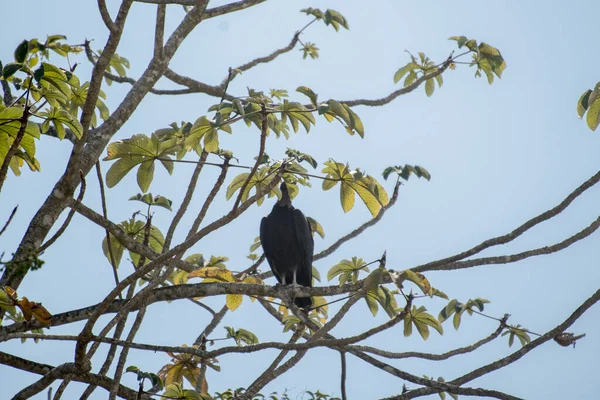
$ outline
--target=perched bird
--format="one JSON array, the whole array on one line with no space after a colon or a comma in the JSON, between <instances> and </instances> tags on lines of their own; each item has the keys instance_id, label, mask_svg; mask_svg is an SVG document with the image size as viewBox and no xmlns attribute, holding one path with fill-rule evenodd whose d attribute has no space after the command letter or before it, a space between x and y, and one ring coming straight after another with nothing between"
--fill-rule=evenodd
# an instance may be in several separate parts
<instances>
[{"instance_id":1,"label":"perched bird","mask_svg":"<svg viewBox=\"0 0 600 400\"><path fill-rule=\"evenodd\" d=\"M265 256L277 280L284 285L288 284L312 287L312 265L314 244L309 223L301 211L293 207L291 201L286 183L284 181L280 187L282 196L274 206L270 214L262 219L260 229L260 238ZM312 301L310 297L294 298L294 303L300 308L312 306Z\"/></svg>"}]
</instances>

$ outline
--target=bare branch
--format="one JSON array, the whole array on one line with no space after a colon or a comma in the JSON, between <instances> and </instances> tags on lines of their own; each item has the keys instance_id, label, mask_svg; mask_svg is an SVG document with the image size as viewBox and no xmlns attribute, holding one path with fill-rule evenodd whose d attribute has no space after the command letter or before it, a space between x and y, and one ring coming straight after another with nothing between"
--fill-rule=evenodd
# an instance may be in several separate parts
<instances>
[{"instance_id":1,"label":"bare branch","mask_svg":"<svg viewBox=\"0 0 600 400\"><path fill-rule=\"evenodd\" d=\"M346 353L342 351L340 351L341 365L341 375L340 379L341 393L342 400L347 400L346 389L346 380L347 372L346 357Z\"/></svg>"},{"instance_id":2,"label":"bare branch","mask_svg":"<svg viewBox=\"0 0 600 400\"><path fill-rule=\"evenodd\" d=\"M201 209L198 215L194 221L190 229L186 238L187 239L191 238L198 231L199 227L203 220L209 208L220 189L225 180L228 171L230 159L226 158L224 162L221 166L221 172L211 190L211 191L205 200Z\"/></svg>"},{"instance_id":3,"label":"bare branch","mask_svg":"<svg viewBox=\"0 0 600 400\"><path fill-rule=\"evenodd\" d=\"M163 251L169 250L173 235L177 226L184 215L185 214L193 196L197 183L198 179L208 155L207 151L202 151L200 158L194 170L187 189L185 196L168 229L163 246Z\"/></svg>"},{"instance_id":4,"label":"bare branch","mask_svg":"<svg viewBox=\"0 0 600 400\"><path fill-rule=\"evenodd\" d=\"M166 4L159 4L157 8L157 13L155 29L154 46L154 58L162 58L162 51L164 40L165 19L166 13Z\"/></svg>"},{"instance_id":5,"label":"bare branch","mask_svg":"<svg viewBox=\"0 0 600 400\"><path fill-rule=\"evenodd\" d=\"M293 357L280 367L283 369L276 368L289 352L289 350L283 349L273 361L257 379L247 388L246 392L242 395L242 399L252 399L254 395L260 391L265 385L290 368L298 362L306 352L299 352ZM289 340L287 344L293 344L300 338L305 327L301 323Z\"/></svg>"},{"instance_id":6,"label":"bare branch","mask_svg":"<svg viewBox=\"0 0 600 400\"><path fill-rule=\"evenodd\" d=\"M113 343L112 342L104 362L99 371L99 374L104 376L108 371L114 359L116 352L117 348L117 344ZM117 324L112 338L116 340L120 339L126 325L127 318L122 318ZM86 400L93 392L97 386L95 385L89 385L83 393L80 400ZM126 298L130 300L134 293L135 287L134 285L131 285L127 291ZM91 359L97 349L93 344L89 351L87 356Z\"/></svg>"},{"instance_id":7,"label":"bare branch","mask_svg":"<svg viewBox=\"0 0 600 400\"><path fill-rule=\"evenodd\" d=\"M600 289L587 299L562 323L538 338L534 340L508 356L474 370L447 383L454 385L462 385L477 378L509 365L518 360L537 347L553 339L567 329L590 308L600 300ZM410 392L410 398L418 397L437 392L426 388L422 388Z\"/></svg>"},{"instance_id":8,"label":"bare branch","mask_svg":"<svg viewBox=\"0 0 600 400\"><path fill-rule=\"evenodd\" d=\"M209 19L248 8L266 1L267 0L244 0L205 10L204 19ZM195 0L135 0L135 2L153 4L174 5L193 6L198 2Z\"/></svg>"},{"instance_id":9,"label":"bare branch","mask_svg":"<svg viewBox=\"0 0 600 400\"><path fill-rule=\"evenodd\" d=\"M110 32L114 32L117 29L111 17L106 5L106 0L98 0L98 8L102 19L105 25Z\"/></svg>"},{"instance_id":10,"label":"bare branch","mask_svg":"<svg viewBox=\"0 0 600 400\"><path fill-rule=\"evenodd\" d=\"M0 364L6 365L29 372L41 375L44 375L52 371L55 367L45 364L38 363L15 356L0 351ZM109 390L112 385L112 380L102 375L90 373L82 373L84 374L71 375L71 379L80 382L94 384ZM138 393L124 386L120 386L118 393L120 397L127 399L135 399ZM150 400L149 396L144 395L141 400Z\"/></svg>"},{"instance_id":11,"label":"bare branch","mask_svg":"<svg viewBox=\"0 0 600 400\"><path fill-rule=\"evenodd\" d=\"M515 239L533 227L556 216L563 211L578 197L588 189L592 187L600 181L600 171L578 187L572 192L560 203L556 206L533 218L506 235L500 236L486 240L480 244L468 250L453 256L418 266L413 270L420 271L434 270L435 267L446 265L474 255L488 248L507 243Z\"/></svg>"},{"instance_id":12,"label":"bare branch","mask_svg":"<svg viewBox=\"0 0 600 400\"><path fill-rule=\"evenodd\" d=\"M113 273L113 277L115 281L115 285L119 285L119 280L116 262L112 246L112 241L109 230L105 227L105 238L106 238L109 260ZM107 208L105 191L101 168L99 161L95 163L96 167L96 172L100 190L102 210L103 214L103 218L108 221L108 213ZM119 298L122 298L121 294L119 294ZM80 200L77 204L79 205L81 202ZM73 210L77 209L72 207L72 211Z\"/></svg>"},{"instance_id":13,"label":"bare branch","mask_svg":"<svg viewBox=\"0 0 600 400\"><path fill-rule=\"evenodd\" d=\"M8 218L6 222L0 231L0 236L3 234L10 224L17 211L18 207L18 205L14 207Z\"/></svg>"},{"instance_id":14,"label":"bare branch","mask_svg":"<svg viewBox=\"0 0 600 400\"><path fill-rule=\"evenodd\" d=\"M469 268L476 266L486 265L505 264L516 262L530 257L555 253L568 247L574 243L583 239L595 232L600 226L600 217L599 217L587 227L574 235L560 242L550 246L546 246L511 255L492 257L488 257L456 262L444 265L429 267L419 267L411 269L415 272L422 272L436 270L442 270L446 271Z\"/></svg>"},{"instance_id":15,"label":"bare branch","mask_svg":"<svg viewBox=\"0 0 600 400\"><path fill-rule=\"evenodd\" d=\"M109 396L109 400L114 400L118 391L120 381L122 377L123 371L125 367L125 363L129 352L129 348L124 347L122 350L117 363L116 370L114 376L114 382L113 386L110 391ZM146 312L146 308L145 306L140 309L137 315L135 320L126 339L127 342L132 342L134 339L140 327Z\"/></svg>"},{"instance_id":16,"label":"bare branch","mask_svg":"<svg viewBox=\"0 0 600 400\"><path fill-rule=\"evenodd\" d=\"M466 354L474 351L485 344L486 344L497 338L502 332L505 325L501 324L493 333L471 345L459 348L440 354L436 354L417 352L403 352L399 353L395 352L391 352L368 346L355 345L349 346L349 348L363 352L370 353L383 357L393 359L417 358L436 361L445 360L457 355Z\"/></svg>"},{"instance_id":17,"label":"bare branch","mask_svg":"<svg viewBox=\"0 0 600 400\"><path fill-rule=\"evenodd\" d=\"M233 211L238 207L251 180L254 176L259 166L263 161L262 159L264 154L265 149L266 137L268 129L268 125L266 107L263 103L261 117L262 115L261 128L260 138L259 145L259 151L255 163L243 184L233 206Z\"/></svg>"},{"instance_id":18,"label":"bare branch","mask_svg":"<svg viewBox=\"0 0 600 400\"><path fill-rule=\"evenodd\" d=\"M8 106L13 103L13 98L11 90L9 84L6 80L2 80L0 83L3 90L3 101L5 106Z\"/></svg>"},{"instance_id":19,"label":"bare branch","mask_svg":"<svg viewBox=\"0 0 600 400\"><path fill-rule=\"evenodd\" d=\"M351 107L362 105L374 107L378 106L382 106L391 102L398 97L409 93L413 91L426 81L440 75L448 68L452 61L451 55L442 65L440 68L433 72L422 76L409 85L401 89L396 90L384 98L373 100L366 99L348 100L339 101Z\"/></svg>"},{"instance_id":20,"label":"bare branch","mask_svg":"<svg viewBox=\"0 0 600 400\"><path fill-rule=\"evenodd\" d=\"M22 400L27 399L39 393L44 390L56 380L77 372L76 364L70 363L66 363L54 368L48 372L41 378L37 381L23 389L14 396L12 400Z\"/></svg>"},{"instance_id":21,"label":"bare branch","mask_svg":"<svg viewBox=\"0 0 600 400\"><path fill-rule=\"evenodd\" d=\"M76 210L71 209L68 214L63 224L51 238L39 248L39 253L41 253L51 246L64 232L70 223ZM86 182L81 171L80 172L81 183L80 186L80 191L77 198L74 202L74 207L75 207L82 202L85 193L86 187Z\"/></svg>"}]
</instances>

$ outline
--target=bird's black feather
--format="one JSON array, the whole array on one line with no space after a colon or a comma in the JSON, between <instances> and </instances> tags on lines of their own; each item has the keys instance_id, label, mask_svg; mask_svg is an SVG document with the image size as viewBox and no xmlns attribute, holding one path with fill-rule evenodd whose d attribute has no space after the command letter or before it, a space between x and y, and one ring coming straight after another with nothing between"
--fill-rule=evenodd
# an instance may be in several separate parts
<instances>
[{"instance_id":1,"label":"bird's black feather","mask_svg":"<svg viewBox=\"0 0 600 400\"><path fill-rule=\"evenodd\" d=\"M274 206L270 214L262 219L260 229L260 237L265 256L277 280L283 284L291 284L295 280L298 285L312 287L312 265L314 244L309 223L303 213L299 210L294 208L291 204L286 184L281 183L282 197ZM294 303L299 307L309 307L313 304L310 297L294 298Z\"/></svg>"}]
</instances>

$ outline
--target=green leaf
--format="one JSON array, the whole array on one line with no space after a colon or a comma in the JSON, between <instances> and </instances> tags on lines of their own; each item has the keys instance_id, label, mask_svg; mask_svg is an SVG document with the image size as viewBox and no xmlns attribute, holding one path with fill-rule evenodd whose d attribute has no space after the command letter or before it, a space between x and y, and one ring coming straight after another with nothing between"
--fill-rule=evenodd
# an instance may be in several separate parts
<instances>
[{"instance_id":1,"label":"green leaf","mask_svg":"<svg viewBox=\"0 0 600 400\"><path fill-rule=\"evenodd\" d=\"M406 74L419 67L418 66L415 62L410 62L398 70L394 75L394 83L398 83Z\"/></svg>"},{"instance_id":2,"label":"green leaf","mask_svg":"<svg viewBox=\"0 0 600 400\"><path fill-rule=\"evenodd\" d=\"M27 40L23 40L17 47L14 53L14 57L16 62L19 63L23 63L26 59L26 58L28 51L28 42Z\"/></svg>"},{"instance_id":3,"label":"green leaf","mask_svg":"<svg viewBox=\"0 0 600 400\"><path fill-rule=\"evenodd\" d=\"M435 88L435 82L433 78L426 80L425 85L425 91L427 96L430 97L431 97L434 92Z\"/></svg>"},{"instance_id":4,"label":"green leaf","mask_svg":"<svg viewBox=\"0 0 600 400\"><path fill-rule=\"evenodd\" d=\"M61 140L64 139L66 133L65 126L71 130L75 137L81 138L83 132L83 128L80 122L71 114L65 110L56 107L52 107L49 111L39 113L40 117L45 117L45 123L52 123L56 130L58 136Z\"/></svg>"},{"instance_id":5,"label":"green leaf","mask_svg":"<svg viewBox=\"0 0 600 400\"><path fill-rule=\"evenodd\" d=\"M464 36L453 36L448 39L450 40L454 40L457 42L458 48L461 48L468 40L468 38Z\"/></svg>"},{"instance_id":6,"label":"green leaf","mask_svg":"<svg viewBox=\"0 0 600 400\"><path fill-rule=\"evenodd\" d=\"M340 195L340 201L343 209L345 213L349 211L354 207L355 197L355 193L349 185L343 182L342 182L341 186Z\"/></svg>"},{"instance_id":7,"label":"green leaf","mask_svg":"<svg viewBox=\"0 0 600 400\"><path fill-rule=\"evenodd\" d=\"M150 138L142 134L138 134L128 139L111 143L107 149L107 156L103 160L105 161L117 159L110 168L107 173L106 178L107 186L113 187L130 171L137 166L141 166L137 176L139 188L145 191L148 189L153 177L154 167L154 163L158 158L170 175L173 171L173 163L169 155L173 155L179 151L180 147L176 138L166 138L162 141L157 134L153 134Z\"/></svg>"},{"instance_id":8,"label":"green leaf","mask_svg":"<svg viewBox=\"0 0 600 400\"><path fill-rule=\"evenodd\" d=\"M9 63L5 65L2 71L3 78L6 80L8 78L12 76L23 67L23 63L16 63L12 62L14 63Z\"/></svg>"},{"instance_id":9,"label":"green leaf","mask_svg":"<svg viewBox=\"0 0 600 400\"><path fill-rule=\"evenodd\" d=\"M594 102L590 104L587 110L586 121L589 128L594 132L598 126L600 122L600 97L597 97Z\"/></svg>"},{"instance_id":10,"label":"green leaf","mask_svg":"<svg viewBox=\"0 0 600 400\"><path fill-rule=\"evenodd\" d=\"M322 238L324 239L325 238L325 234L323 228L320 223L311 217L306 217L309 223L311 228L311 232L316 233Z\"/></svg>"},{"instance_id":11,"label":"green leaf","mask_svg":"<svg viewBox=\"0 0 600 400\"><path fill-rule=\"evenodd\" d=\"M378 304L377 300L378 298L377 293L369 290L364 297L366 302L369 309L373 315L374 316L376 316L378 311Z\"/></svg>"},{"instance_id":12,"label":"green leaf","mask_svg":"<svg viewBox=\"0 0 600 400\"><path fill-rule=\"evenodd\" d=\"M64 71L57 67L51 64L47 63L42 63L44 70L44 74L40 82L46 82L56 89L69 99L72 94L71 87L68 82L69 81Z\"/></svg>"},{"instance_id":13,"label":"green leaf","mask_svg":"<svg viewBox=\"0 0 600 400\"><path fill-rule=\"evenodd\" d=\"M312 104L316 107L318 102L318 95L314 93L311 89L305 86L299 86L296 90L296 91L305 95L309 98Z\"/></svg>"},{"instance_id":14,"label":"green leaf","mask_svg":"<svg viewBox=\"0 0 600 400\"><path fill-rule=\"evenodd\" d=\"M337 32L340 25L349 31L349 26L346 19L343 15L336 11L331 9L327 9L325 13L324 18L326 25L332 25Z\"/></svg>"},{"instance_id":15,"label":"green leaf","mask_svg":"<svg viewBox=\"0 0 600 400\"><path fill-rule=\"evenodd\" d=\"M592 91L588 89L588 90L583 93L580 97L577 103L577 113L579 118L581 119L585 113L588 108L588 101L592 92Z\"/></svg>"}]
</instances>

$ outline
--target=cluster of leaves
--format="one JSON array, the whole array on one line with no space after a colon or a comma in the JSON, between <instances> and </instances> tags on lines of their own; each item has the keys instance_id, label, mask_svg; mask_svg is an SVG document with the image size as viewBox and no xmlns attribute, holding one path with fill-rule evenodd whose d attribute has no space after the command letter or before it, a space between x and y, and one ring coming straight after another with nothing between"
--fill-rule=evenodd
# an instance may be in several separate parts
<instances>
[{"instance_id":1,"label":"cluster of leaves","mask_svg":"<svg viewBox=\"0 0 600 400\"><path fill-rule=\"evenodd\" d=\"M419 78L427 74L431 74L437 71L440 67L422 52L418 52L419 59L409 53L412 61L400 68L394 75L394 83L397 83L404 78L403 86L406 87L414 83ZM441 74L426 80L424 85L426 94L429 98L434 93L435 87L435 81L437 81L439 87L441 88L443 84L443 79Z\"/></svg>"},{"instance_id":2,"label":"cluster of leaves","mask_svg":"<svg viewBox=\"0 0 600 400\"><path fill-rule=\"evenodd\" d=\"M227 326L223 328L225 328L227 332L227 338L231 338L235 341L237 346L242 347L245 345L251 345L259 343L258 337L253 333L245 329L241 328L236 330L234 327Z\"/></svg>"},{"instance_id":3,"label":"cluster of leaves","mask_svg":"<svg viewBox=\"0 0 600 400\"><path fill-rule=\"evenodd\" d=\"M238 277L234 275L232 271L228 270L222 262L214 263L219 259L211 260L203 266L193 271L188 274L186 280L194 278L201 278L203 283L221 282L222 283L235 283L258 284L264 284L263 280L251 275ZM243 303L243 295L239 294L227 294L225 303L229 310L234 311ZM226 262L227 258L224 257L220 259ZM250 297L251 301L255 301L255 297Z\"/></svg>"},{"instance_id":4,"label":"cluster of leaves","mask_svg":"<svg viewBox=\"0 0 600 400\"><path fill-rule=\"evenodd\" d=\"M30 301L27 297L18 298L17 292L10 287L6 286L2 289L0 289L0 309L6 311L12 320L16 322L23 320L29 322L33 317L44 325L49 327L50 325L52 316L47 309L43 307L42 303ZM22 315L17 312L17 307L21 311Z\"/></svg>"},{"instance_id":5,"label":"cluster of leaves","mask_svg":"<svg viewBox=\"0 0 600 400\"><path fill-rule=\"evenodd\" d=\"M485 299L479 298L474 299L470 299L464 304L455 299L450 300L446 306L440 311L438 318L442 323L447 320L453 315L453 326L457 331L460 326L461 320L465 312L469 315L473 314L475 307L480 312L484 312L484 304L489 303L489 301Z\"/></svg>"},{"instance_id":6,"label":"cluster of leaves","mask_svg":"<svg viewBox=\"0 0 600 400\"><path fill-rule=\"evenodd\" d=\"M322 184L323 190L329 190L340 183L340 202L345 213L354 208L355 194L357 194L369 210L373 217L376 217L382 207L386 206L389 201L387 193L383 187L376 179L371 176L367 175L358 169L351 170L348 164L339 163L331 159L325 163L325 168L321 171L326 174Z\"/></svg>"},{"instance_id":7,"label":"cluster of leaves","mask_svg":"<svg viewBox=\"0 0 600 400\"><path fill-rule=\"evenodd\" d=\"M126 235L131 237L132 239L141 244L145 243L157 253L161 253L164 243L164 236L160 230L154 225L150 225L149 230L149 235L147 235L147 221L139 220L135 216L118 224L118 225ZM121 261L125 248L111 233L110 236L110 252L109 250L108 241L106 237L102 240L102 250L107 259L118 268ZM137 268L141 259L140 255L130 250L129 251L130 258ZM115 258L111 262L111 257Z\"/></svg>"},{"instance_id":8,"label":"cluster of leaves","mask_svg":"<svg viewBox=\"0 0 600 400\"><path fill-rule=\"evenodd\" d=\"M207 366L216 371L220 372L220 367L216 358L208 359L203 359L198 356L188 353L173 353L169 352L167 353L171 358L171 362L167 364L158 372L158 376L162 379L166 388L164 395L173 398L189 398L185 396L192 396L195 391L191 391L184 393L174 394L167 394L167 392L179 392L183 391L183 382L184 378L192 387L196 387L196 384L200 376L201 369L200 364L202 363ZM208 384L205 377L201 383L202 391L205 395L208 391ZM199 346L193 346L195 349ZM189 397L193 399L198 397Z\"/></svg>"},{"instance_id":9,"label":"cluster of leaves","mask_svg":"<svg viewBox=\"0 0 600 400\"><path fill-rule=\"evenodd\" d=\"M480 77L485 74L489 83L492 84L494 80L494 75L500 78L506 67L506 63L499 50L492 46L483 42L478 44L477 40L469 39L464 36L454 36L448 39L456 41L459 49L465 47L469 50L467 53L472 53L471 67L476 66L475 76ZM412 84L420 78L424 76L432 74L439 70L444 63L438 64L434 62L422 52L419 52L417 57L409 53L411 61L396 71L393 78L395 84L404 79L403 86L406 87ZM440 89L443 84L443 79L441 74L440 74L425 80L424 90L428 97L434 94L436 80ZM454 69L455 67L454 61L448 60L445 62L450 62L449 68Z\"/></svg>"},{"instance_id":10,"label":"cluster of leaves","mask_svg":"<svg viewBox=\"0 0 600 400\"><path fill-rule=\"evenodd\" d=\"M204 151L228 158L233 158L232 153L219 148L219 131L232 132L231 124L243 119L249 127L253 124L262 129L263 114L267 114L267 134L273 131L278 138L282 134L288 139L290 128L297 133L301 125L308 133L312 125L316 123L313 113L322 114L327 121L340 121L350 135L357 133L362 137L364 133L364 127L358 115L347 105L333 100L318 104L318 96L309 88L302 86L296 90L311 99L310 108L298 102L291 102L286 99L288 95L286 90L272 89L269 95L249 89L247 97L234 99L230 102L224 101L209 108L209 112L215 112L214 118L210 119L206 116L201 116L193 123L183 122L180 126L174 123L168 128L158 130L150 135L138 134L127 139L111 143L108 147L104 161L116 160L108 170L106 178L108 187L115 187L132 169L137 168L137 184L144 193L148 190L154 177L154 165L158 160L169 174L173 174L174 162L180 161L190 150L200 154ZM301 183L308 186L309 182L305 177L308 172L300 163L306 162L315 169L318 164L312 156L294 149L287 149L288 162L285 169L292 174L287 177L288 183ZM272 180L274 172L281 166L281 162L269 163L269 155L264 155L260 161L262 165L247 184L241 200L246 200L252 189L260 190ZM235 177L229 186L226 195L228 199L245 184L250 173L244 173ZM268 194L269 198L278 193L276 188ZM260 206L264 198L257 201Z\"/></svg>"},{"instance_id":11,"label":"cluster of leaves","mask_svg":"<svg viewBox=\"0 0 600 400\"><path fill-rule=\"evenodd\" d=\"M580 120L586 114L586 122L589 128L593 131L595 131L600 123L600 81L595 86L593 90L588 89L581 95L577 103L577 113Z\"/></svg>"},{"instance_id":12,"label":"cluster of leaves","mask_svg":"<svg viewBox=\"0 0 600 400\"><path fill-rule=\"evenodd\" d=\"M432 178L428 171L424 168L416 165L414 166L408 164L403 166L392 166L388 167L383 171L382 175L385 180L387 180L390 174L395 173L401 178L407 181L412 173L419 178L424 178L429 181Z\"/></svg>"},{"instance_id":13,"label":"cluster of leaves","mask_svg":"<svg viewBox=\"0 0 600 400\"><path fill-rule=\"evenodd\" d=\"M509 339L508 343L510 348L514 342L515 337L518 338L522 346L524 346L531 342L531 338L528 333L527 329L522 328L520 324L514 326L507 326L502 334L502 336L508 335ZM573 344L574 346L574 341Z\"/></svg>"},{"instance_id":14,"label":"cluster of leaves","mask_svg":"<svg viewBox=\"0 0 600 400\"><path fill-rule=\"evenodd\" d=\"M319 20L324 22L326 26L332 26L337 32L341 26L342 27L349 31L349 26L345 17L337 11L330 9L323 11L317 8L309 7L300 11L315 18L312 22ZM315 43L309 42L301 42L301 49L299 50L303 52L303 59L306 59L309 55L312 59L316 59L319 57L318 48Z\"/></svg>"},{"instance_id":15,"label":"cluster of leaves","mask_svg":"<svg viewBox=\"0 0 600 400\"><path fill-rule=\"evenodd\" d=\"M494 80L494 76L501 78L502 73L506 68L506 62L498 49L484 42L479 43L473 39L469 39L464 36L454 36L449 38L449 40L453 40L457 42L458 48L466 47L472 55L472 60L469 67L478 67L475 73L475 77L481 77L483 72L486 76L489 84L492 84Z\"/></svg>"},{"instance_id":16,"label":"cluster of leaves","mask_svg":"<svg viewBox=\"0 0 600 400\"><path fill-rule=\"evenodd\" d=\"M64 69L48 62L51 51L64 57L81 52L81 47L68 45L62 42L66 37L59 35L51 35L42 43L38 39L24 40L17 47L14 53L14 61L4 65L0 62L1 79L12 84L17 91L18 96L10 106L0 105L0 162L4 159L10 147L18 136L22 137L17 152L10 162L11 169L15 175L20 175L20 168L26 164L33 171L40 171L40 166L35 156L36 149L34 139L40 139L40 133L46 133L52 126L58 138L65 139L68 130L72 135L71 139L82 137L82 127L78 120L78 114L85 102L89 88L89 83L82 83L74 73L74 67ZM100 92L100 97L96 104L100 117L104 120L108 118L109 112L103 101L104 93ZM92 117L92 127L97 125L96 112Z\"/></svg>"}]
</instances>

